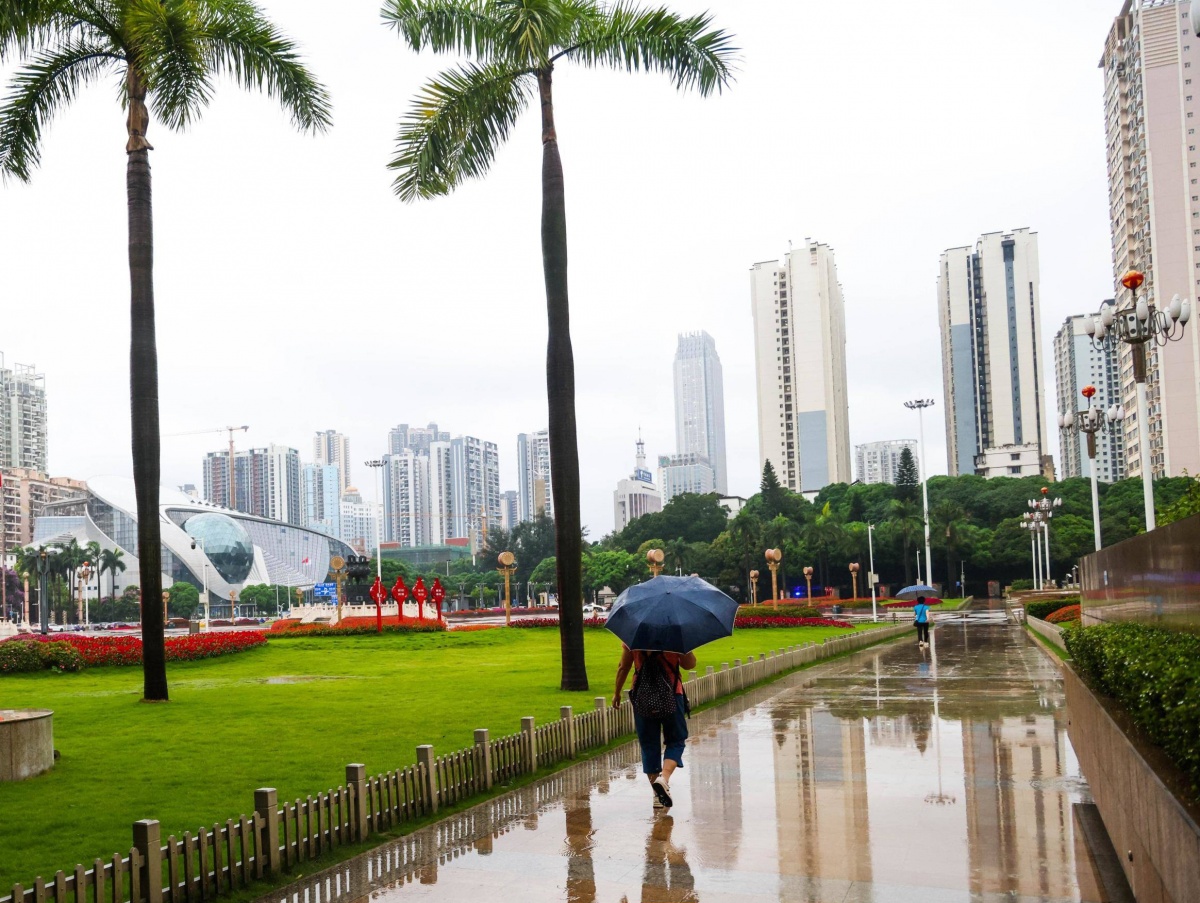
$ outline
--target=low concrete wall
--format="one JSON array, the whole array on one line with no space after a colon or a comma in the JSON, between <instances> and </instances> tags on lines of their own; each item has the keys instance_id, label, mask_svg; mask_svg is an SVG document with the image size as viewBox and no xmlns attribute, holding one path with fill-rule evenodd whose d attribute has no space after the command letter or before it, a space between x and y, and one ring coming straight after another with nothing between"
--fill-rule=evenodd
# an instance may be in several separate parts
<instances>
[{"instance_id":1,"label":"low concrete wall","mask_svg":"<svg viewBox=\"0 0 1200 903\"><path fill-rule=\"evenodd\" d=\"M18 781L33 777L49 770L54 765L53 746L52 711L43 709L12 710L0 709L0 782Z\"/></svg>"},{"instance_id":2,"label":"low concrete wall","mask_svg":"<svg viewBox=\"0 0 1200 903\"><path fill-rule=\"evenodd\" d=\"M1067 651L1063 637L1063 632L1061 628L1044 620L1030 616L1026 616L1025 621L1029 627L1042 637L1060 649Z\"/></svg>"},{"instance_id":3,"label":"low concrete wall","mask_svg":"<svg viewBox=\"0 0 1200 903\"><path fill-rule=\"evenodd\" d=\"M1172 792L1103 705L1069 665L1063 669L1070 739L1137 903L1193 903L1200 900L1200 829L1194 816Z\"/></svg>"}]
</instances>

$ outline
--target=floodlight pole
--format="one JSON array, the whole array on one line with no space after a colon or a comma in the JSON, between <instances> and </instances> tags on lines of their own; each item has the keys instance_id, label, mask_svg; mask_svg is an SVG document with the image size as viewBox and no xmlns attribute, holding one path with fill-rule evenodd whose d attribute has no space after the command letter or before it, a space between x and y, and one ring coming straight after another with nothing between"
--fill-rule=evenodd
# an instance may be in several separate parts
<instances>
[{"instance_id":1,"label":"floodlight pole","mask_svg":"<svg viewBox=\"0 0 1200 903\"><path fill-rule=\"evenodd\" d=\"M920 459L918 463L922 488L925 550L925 584L932 588L930 528L925 455L923 433L923 410L934 405L934 399L920 399L903 403L905 407L918 412L919 421ZM921 576L918 570L918 581Z\"/></svg>"}]
</instances>

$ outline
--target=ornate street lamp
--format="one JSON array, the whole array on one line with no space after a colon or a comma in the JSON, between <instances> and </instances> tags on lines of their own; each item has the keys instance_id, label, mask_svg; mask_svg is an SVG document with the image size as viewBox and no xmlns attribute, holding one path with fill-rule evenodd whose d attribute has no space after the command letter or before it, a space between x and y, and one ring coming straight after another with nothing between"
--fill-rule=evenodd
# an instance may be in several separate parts
<instances>
[{"instance_id":1,"label":"ornate street lamp","mask_svg":"<svg viewBox=\"0 0 1200 903\"><path fill-rule=\"evenodd\" d=\"M751 602L752 606L757 606L757 584L760 573L758 570L750 570L749 575L751 586Z\"/></svg>"},{"instance_id":2,"label":"ornate street lamp","mask_svg":"<svg viewBox=\"0 0 1200 903\"><path fill-rule=\"evenodd\" d=\"M808 606L812 607L812 594L811 589L812 581L812 577L814 570L811 566L806 566L803 570L807 586L807 594Z\"/></svg>"},{"instance_id":3,"label":"ornate street lamp","mask_svg":"<svg viewBox=\"0 0 1200 903\"><path fill-rule=\"evenodd\" d=\"M859 563L849 563L849 570L851 574L853 587L852 600L857 600L857 579L860 568Z\"/></svg>"},{"instance_id":4,"label":"ornate street lamp","mask_svg":"<svg viewBox=\"0 0 1200 903\"><path fill-rule=\"evenodd\" d=\"M515 556L509 551L502 551L498 557L498 562L501 566L496 570L503 575L505 583L505 625L510 627L511 621L511 578L517 569Z\"/></svg>"},{"instance_id":5,"label":"ornate street lamp","mask_svg":"<svg viewBox=\"0 0 1200 903\"><path fill-rule=\"evenodd\" d=\"M1141 271L1131 270L1121 278L1121 283L1135 299L1131 306L1117 311L1114 305L1105 305L1098 315L1084 324L1086 333L1091 337L1094 347L1111 353L1119 341L1131 347L1134 377L1136 385L1138 442L1143 484L1143 493L1147 533L1156 527L1153 493L1153 469L1150 450L1147 391L1147 345L1152 342L1161 347L1184 338L1185 328L1191 316L1191 302L1176 294L1164 308L1160 309L1143 293L1139 298L1137 291L1144 284L1145 276Z\"/></svg>"},{"instance_id":6,"label":"ornate street lamp","mask_svg":"<svg viewBox=\"0 0 1200 903\"><path fill-rule=\"evenodd\" d=\"M778 602L778 590L777 573L782 557L781 549L775 548L765 550L765 557L771 573L772 581L772 607L777 610Z\"/></svg>"},{"instance_id":7,"label":"ornate street lamp","mask_svg":"<svg viewBox=\"0 0 1200 903\"><path fill-rule=\"evenodd\" d=\"M1042 589L1050 578L1051 573L1050 558L1049 521L1053 516L1054 510L1062 505L1061 498L1050 499L1048 495L1049 489L1043 486L1040 498L1027 500L1030 511L1025 513L1023 526L1032 531L1034 550L1035 589ZM1044 559L1041 553L1041 545L1038 541L1038 532L1042 534L1044 541Z\"/></svg>"},{"instance_id":8,"label":"ornate street lamp","mask_svg":"<svg viewBox=\"0 0 1200 903\"><path fill-rule=\"evenodd\" d=\"M93 572L89 561L84 561L77 572L77 576L79 603L79 613L83 615L85 630L89 623L89 613L87 607L87 603L84 592L84 587L92 575ZM0 570L0 579L3 578L2 570Z\"/></svg>"},{"instance_id":9,"label":"ornate street lamp","mask_svg":"<svg viewBox=\"0 0 1200 903\"><path fill-rule=\"evenodd\" d=\"M664 555L663 550L659 549L649 549L646 554L647 563L653 577L658 577L663 569Z\"/></svg>"},{"instance_id":10,"label":"ornate street lamp","mask_svg":"<svg viewBox=\"0 0 1200 903\"><path fill-rule=\"evenodd\" d=\"M1087 451L1091 473L1091 498L1095 548L1098 552L1102 548L1101 535L1100 512L1098 498L1098 478L1096 462L1096 434L1111 424L1119 422L1124 416L1124 409L1118 404L1114 404L1105 411L1092 405L1092 400L1096 393L1095 387L1087 384L1080 392L1088 401L1088 407L1081 412L1069 411L1058 416L1059 429L1069 429L1075 426L1087 437Z\"/></svg>"}]
</instances>

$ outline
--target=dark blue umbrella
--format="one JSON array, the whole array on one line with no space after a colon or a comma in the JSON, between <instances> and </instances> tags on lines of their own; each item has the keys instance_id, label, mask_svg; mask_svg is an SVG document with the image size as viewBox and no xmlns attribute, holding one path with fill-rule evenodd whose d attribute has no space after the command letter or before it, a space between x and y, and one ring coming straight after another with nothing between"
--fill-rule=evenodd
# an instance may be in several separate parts
<instances>
[{"instance_id":1,"label":"dark blue umbrella","mask_svg":"<svg viewBox=\"0 0 1200 903\"><path fill-rule=\"evenodd\" d=\"M625 643L630 649L667 651L685 653L712 641L732 635L738 604L725 593L698 577L659 576L628 589L619 596L609 613L605 626Z\"/></svg>"},{"instance_id":2,"label":"dark blue umbrella","mask_svg":"<svg viewBox=\"0 0 1200 903\"><path fill-rule=\"evenodd\" d=\"M894 598L901 600L913 600L920 596L925 596L929 597L936 596L938 591L934 587L919 584L906 587L895 594Z\"/></svg>"}]
</instances>

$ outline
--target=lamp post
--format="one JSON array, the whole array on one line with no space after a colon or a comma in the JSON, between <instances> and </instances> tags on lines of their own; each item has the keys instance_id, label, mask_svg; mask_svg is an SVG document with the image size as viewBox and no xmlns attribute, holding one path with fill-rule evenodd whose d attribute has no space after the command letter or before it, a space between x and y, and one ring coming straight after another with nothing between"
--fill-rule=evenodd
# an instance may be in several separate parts
<instances>
[{"instance_id":1,"label":"lamp post","mask_svg":"<svg viewBox=\"0 0 1200 903\"><path fill-rule=\"evenodd\" d=\"M773 548L765 550L765 557L771 573L772 581L772 607L777 610L778 600L778 588L777 573L782 557L782 552L777 548Z\"/></svg>"},{"instance_id":2,"label":"lamp post","mask_svg":"<svg viewBox=\"0 0 1200 903\"><path fill-rule=\"evenodd\" d=\"M852 601L857 599L857 580L860 566L857 562L848 564L852 579Z\"/></svg>"},{"instance_id":3,"label":"lamp post","mask_svg":"<svg viewBox=\"0 0 1200 903\"><path fill-rule=\"evenodd\" d=\"M1182 339L1191 316L1191 302L1177 294L1161 309L1144 293L1139 297L1137 293L1144 283L1146 275L1136 270L1130 270L1120 280L1122 286L1129 290L1133 299L1131 305L1118 311L1114 305L1104 305L1098 315L1083 325L1095 348L1111 352L1118 341L1130 345L1136 389L1138 441L1147 533L1156 527L1153 493L1153 463L1150 451L1147 390L1147 345L1152 342L1160 347Z\"/></svg>"},{"instance_id":4,"label":"lamp post","mask_svg":"<svg viewBox=\"0 0 1200 903\"><path fill-rule=\"evenodd\" d=\"M376 545L377 577L382 580L381 561L381 541L383 524L382 519L382 469L385 463L380 459L374 459L364 462L365 466L378 471L376 502Z\"/></svg>"},{"instance_id":5,"label":"lamp post","mask_svg":"<svg viewBox=\"0 0 1200 903\"><path fill-rule=\"evenodd\" d=\"M191 543L192 550L199 544L204 559L203 564L203 585L204 595L203 599L204 621L205 632L211 631L209 603L208 565L208 559L205 546L203 539L194 538Z\"/></svg>"},{"instance_id":6,"label":"lamp post","mask_svg":"<svg viewBox=\"0 0 1200 903\"><path fill-rule=\"evenodd\" d=\"M807 590L807 598L808 606L812 607L812 593L811 591L812 577L814 570L810 565L803 568L803 573L806 580Z\"/></svg>"},{"instance_id":7,"label":"lamp post","mask_svg":"<svg viewBox=\"0 0 1200 903\"><path fill-rule=\"evenodd\" d=\"M646 557L649 569L653 577L658 577L663 569L664 553L662 549L651 549L646 552Z\"/></svg>"},{"instance_id":8,"label":"lamp post","mask_svg":"<svg viewBox=\"0 0 1200 903\"><path fill-rule=\"evenodd\" d=\"M923 434L923 410L934 405L934 399L921 399L903 403L910 410L917 410L919 419L919 457L918 466L922 489L925 548L925 584L932 587L929 512ZM918 566L918 582L921 576Z\"/></svg>"},{"instance_id":9,"label":"lamp post","mask_svg":"<svg viewBox=\"0 0 1200 903\"><path fill-rule=\"evenodd\" d=\"M1124 409L1118 404L1114 404L1104 411L1094 406L1092 400L1096 393L1096 387L1087 384L1080 392L1088 400L1088 407L1083 411L1077 412L1070 410L1058 416L1059 429L1070 429L1075 426L1086 435L1088 457L1091 474L1091 497L1095 550L1099 551L1102 547L1098 487L1096 434L1104 429L1107 425L1116 423L1123 419Z\"/></svg>"},{"instance_id":10,"label":"lamp post","mask_svg":"<svg viewBox=\"0 0 1200 903\"><path fill-rule=\"evenodd\" d=\"M510 551L502 551L498 557L500 567L496 569L503 575L505 583L505 625L510 627L511 619L511 577L516 571L516 558Z\"/></svg>"},{"instance_id":11,"label":"lamp post","mask_svg":"<svg viewBox=\"0 0 1200 903\"><path fill-rule=\"evenodd\" d=\"M49 631L49 614L48 581L51 566L49 556L58 553L59 549L43 547L38 554L37 565L39 580L40 631L42 635L47 635Z\"/></svg>"},{"instance_id":12,"label":"lamp post","mask_svg":"<svg viewBox=\"0 0 1200 903\"><path fill-rule=\"evenodd\" d=\"M86 630L90 621L87 601L85 597L84 588L85 585L92 575L92 569L89 561L84 561L77 572L77 577L79 601L79 606L83 615L84 625ZM0 572L0 578L2 578L2 572Z\"/></svg>"},{"instance_id":13,"label":"lamp post","mask_svg":"<svg viewBox=\"0 0 1200 903\"><path fill-rule=\"evenodd\" d=\"M749 572L749 577L751 585L751 606L757 606L757 584L759 577L759 571L755 569Z\"/></svg>"},{"instance_id":14,"label":"lamp post","mask_svg":"<svg viewBox=\"0 0 1200 903\"><path fill-rule=\"evenodd\" d=\"M1032 499L1028 501L1032 516L1027 516L1036 523L1040 523L1044 538L1045 548L1044 567L1042 575L1043 586L1051 577L1050 556L1049 521L1053 515L1054 509L1061 507L1062 498L1049 499L1049 489L1043 486L1040 498Z\"/></svg>"},{"instance_id":15,"label":"lamp post","mask_svg":"<svg viewBox=\"0 0 1200 903\"><path fill-rule=\"evenodd\" d=\"M336 589L336 600L337 608L336 613L337 619L335 623L340 623L344 591L343 584L347 577L346 565L346 561L342 556L336 555L330 559L330 572L334 578Z\"/></svg>"},{"instance_id":16,"label":"lamp post","mask_svg":"<svg viewBox=\"0 0 1200 903\"><path fill-rule=\"evenodd\" d=\"M870 571L868 575L868 581L871 589L872 607L872 621L877 623L877 596L876 592L877 576L874 570L873 551L873 534L874 524L868 524L869 562Z\"/></svg>"},{"instance_id":17,"label":"lamp post","mask_svg":"<svg viewBox=\"0 0 1200 903\"><path fill-rule=\"evenodd\" d=\"M1034 590L1041 590L1040 567L1040 543L1037 538L1037 532L1040 527L1040 519L1035 520L1035 515L1026 512L1025 519L1021 523L1021 527L1030 531L1031 541L1031 553Z\"/></svg>"}]
</instances>

